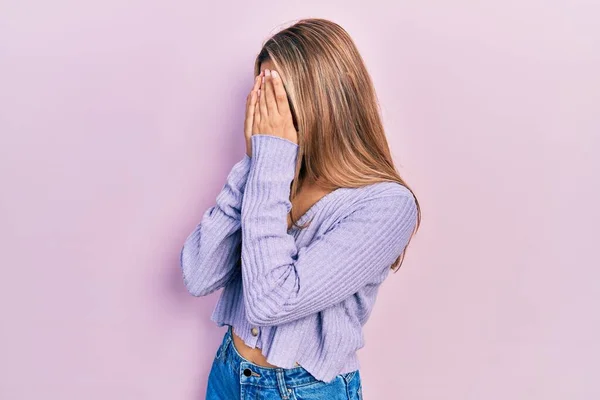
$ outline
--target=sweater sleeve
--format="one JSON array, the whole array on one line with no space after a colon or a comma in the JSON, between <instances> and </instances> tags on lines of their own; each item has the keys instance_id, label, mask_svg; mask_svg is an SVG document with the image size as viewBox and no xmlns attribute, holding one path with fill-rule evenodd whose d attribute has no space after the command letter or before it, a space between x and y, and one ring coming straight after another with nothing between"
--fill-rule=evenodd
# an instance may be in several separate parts
<instances>
[{"instance_id":1,"label":"sweater sleeve","mask_svg":"<svg viewBox=\"0 0 600 400\"><path fill-rule=\"evenodd\" d=\"M398 185L398 190L387 190L360 200L349 211L322 234L315 237L308 246L297 248L294 236L287 233L287 215L291 208L290 185L294 176L298 145L286 139L271 135L252 135L253 160L249 173L242 208L242 273L244 302L249 323L260 326L278 325L302 318L325 309L342 301L369 284L381 282L388 272L391 265L404 249L416 224L416 203L410 192Z\"/></svg>"},{"instance_id":2,"label":"sweater sleeve","mask_svg":"<svg viewBox=\"0 0 600 400\"><path fill-rule=\"evenodd\" d=\"M195 296L202 296L207 295L224 286L236 272L240 258L240 251L241 233L240 229L241 207L245 185L251 163L251 159L246 153L243 159L237 162L232 168L221 191L217 196L215 205L205 211L199 223L186 239L180 253L180 264L185 285L189 292Z\"/></svg>"}]
</instances>

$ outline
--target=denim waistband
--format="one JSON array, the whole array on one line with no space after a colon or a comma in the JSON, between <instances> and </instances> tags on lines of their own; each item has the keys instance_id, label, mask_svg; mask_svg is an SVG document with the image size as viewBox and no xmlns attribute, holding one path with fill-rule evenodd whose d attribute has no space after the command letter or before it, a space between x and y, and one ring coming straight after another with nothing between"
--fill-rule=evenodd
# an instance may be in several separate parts
<instances>
[{"instance_id":1,"label":"denim waistband","mask_svg":"<svg viewBox=\"0 0 600 400\"><path fill-rule=\"evenodd\" d=\"M289 368L273 367L260 366L250 361L242 356L234 346L232 334L232 327L229 325L216 356L226 362L230 362L237 371L239 375L241 384L251 384L264 387L278 388L283 399L288 398L288 393L293 388L317 382L322 382L317 379L301 366ZM348 382L356 371L341 375L345 378Z\"/></svg>"}]
</instances>

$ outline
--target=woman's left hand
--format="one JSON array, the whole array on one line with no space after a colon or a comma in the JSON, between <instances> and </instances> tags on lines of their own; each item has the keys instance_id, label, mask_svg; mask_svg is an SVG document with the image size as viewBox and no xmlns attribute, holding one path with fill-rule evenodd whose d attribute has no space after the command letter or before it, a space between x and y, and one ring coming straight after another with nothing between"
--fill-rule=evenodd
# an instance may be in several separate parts
<instances>
[{"instance_id":1,"label":"woman's left hand","mask_svg":"<svg viewBox=\"0 0 600 400\"><path fill-rule=\"evenodd\" d=\"M281 137L297 144L297 133L294 126L291 112L286 93L280 75L275 71L265 69L264 74L258 94L259 98L255 105L253 121L252 134L268 134Z\"/></svg>"}]
</instances>

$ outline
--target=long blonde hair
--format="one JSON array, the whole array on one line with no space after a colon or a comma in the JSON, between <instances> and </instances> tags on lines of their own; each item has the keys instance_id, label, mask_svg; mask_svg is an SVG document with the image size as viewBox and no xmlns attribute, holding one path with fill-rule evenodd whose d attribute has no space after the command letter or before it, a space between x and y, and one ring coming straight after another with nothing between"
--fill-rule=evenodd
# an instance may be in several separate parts
<instances>
[{"instance_id":1,"label":"long blonde hair","mask_svg":"<svg viewBox=\"0 0 600 400\"><path fill-rule=\"evenodd\" d=\"M260 73L262 62L270 60L282 77L292 112L295 127L298 132L299 151L295 177L291 187L291 197L295 198L304 179L319 180L321 187L332 190L342 187L357 187L383 181L395 181L410 189L395 168L381 119L379 105L372 81L362 58L349 34L338 24L325 19L309 18L299 20L292 25L278 32L265 41L255 61L255 76ZM390 267L394 272L398 270L404 258L405 250ZM418 219L409 242L419 228L421 220L421 210L417 200Z\"/></svg>"}]
</instances>

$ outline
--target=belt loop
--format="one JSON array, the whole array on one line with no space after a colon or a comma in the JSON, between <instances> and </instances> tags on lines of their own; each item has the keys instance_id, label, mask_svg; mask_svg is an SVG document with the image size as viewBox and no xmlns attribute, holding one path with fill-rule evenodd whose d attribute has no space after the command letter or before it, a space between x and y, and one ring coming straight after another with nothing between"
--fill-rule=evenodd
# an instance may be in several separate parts
<instances>
[{"instance_id":1,"label":"belt loop","mask_svg":"<svg viewBox=\"0 0 600 400\"><path fill-rule=\"evenodd\" d=\"M342 374L342 376L346 382L347 383L349 383L353 378L356 373L356 370L350 372Z\"/></svg>"},{"instance_id":2,"label":"belt loop","mask_svg":"<svg viewBox=\"0 0 600 400\"><path fill-rule=\"evenodd\" d=\"M284 376L284 372L282 368L277 368L276 370L277 382L281 397L284 400L288 400L289 398L289 393L291 390L286 387Z\"/></svg>"}]
</instances>

